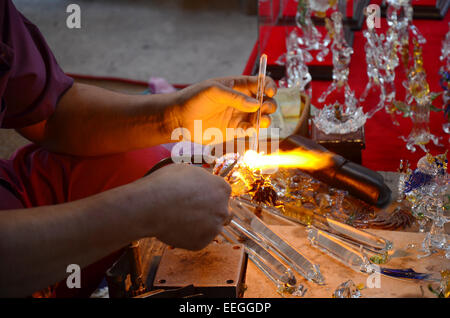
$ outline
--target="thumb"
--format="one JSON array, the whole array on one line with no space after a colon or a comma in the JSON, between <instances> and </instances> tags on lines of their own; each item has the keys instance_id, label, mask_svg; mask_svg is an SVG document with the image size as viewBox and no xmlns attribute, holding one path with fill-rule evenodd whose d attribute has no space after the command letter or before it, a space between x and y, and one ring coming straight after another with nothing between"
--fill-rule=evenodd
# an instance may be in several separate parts
<instances>
[{"instance_id":1,"label":"thumb","mask_svg":"<svg viewBox=\"0 0 450 318\"><path fill-rule=\"evenodd\" d=\"M218 86L219 90L219 94L218 99L219 97L220 102L243 112L252 113L257 111L259 107L259 104L257 100L245 94L225 86L226 85L219 84Z\"/></svg>"}]
</instances>

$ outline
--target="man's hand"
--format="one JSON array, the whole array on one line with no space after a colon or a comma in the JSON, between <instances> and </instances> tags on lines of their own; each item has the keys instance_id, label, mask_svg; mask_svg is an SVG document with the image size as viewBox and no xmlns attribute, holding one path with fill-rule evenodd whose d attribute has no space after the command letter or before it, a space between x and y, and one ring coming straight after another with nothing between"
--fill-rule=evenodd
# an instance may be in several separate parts
<instances>
[{"instance_id":1,"label":"man's hand","mask_svg":"<svg viewBox=\"0 0 450 318\"><path fill-rule=\"evenodd\" d=\"M243 76L238 77L230 77L207 80L188 87L178 92L176 102L178 106L175 117L178 119L178 126L189 130L194 142L201 143L208 143L208 140L202 140L201 136L193 136L194 128L194 120L202 120L202 136L205 129L212 128L219 128L225 138L231 139L235 136L226 136L226 128L241 128L245 130L254 127L254 112L258 111L259 105L255 97L257 92L257 77ZM270 125L270 119L269 114L273 113L276 109L276 101L272 98L276 93L276 84L270 77L266 77L265 92L265 100L261 109L261 119L260 124L263 129Z\"/></svg>"},{"instance_id":2,"label":"man's hand","mask_svg":"<svg viewBox=\"0 0 450 318\"><path fill-rule=\"evenodd\" d=\"M145 237L155 236L164 242L176 247L197 250L206 246L221 230L223 225L229 222L228 202L230 194L230 186L221 178L211 174L202 169L181 164L174 164L158 170L146 177L126 185L109 190L87 198L57 205L51 205L25 209L2 210L0 214L0 255L5 257L0 257L0 297L24 297L64 279L67 275L66 269L69 264L77 264L82 268L129 244L129 242Z\"/></svg>"},{"instance_id":3,"label":"man's hand","mask_svg":"<svg viewBox=\"0 0 450 318\"><path fill-rule=\"evenodd\" d=\"M219 234L223 225L231 219L228 209L228 202L231 191L229 184L219 177L208 173L204 169L183 164L172 164L156 171L147 177L134 182L134 190L130 190L137 203L137 209L140 210L143 228L142 236L155 236L162 241L170 245L177 247L196 250L203 248ZM154 212L149 213L150 209Z\"/></svg>"}]
</instances>

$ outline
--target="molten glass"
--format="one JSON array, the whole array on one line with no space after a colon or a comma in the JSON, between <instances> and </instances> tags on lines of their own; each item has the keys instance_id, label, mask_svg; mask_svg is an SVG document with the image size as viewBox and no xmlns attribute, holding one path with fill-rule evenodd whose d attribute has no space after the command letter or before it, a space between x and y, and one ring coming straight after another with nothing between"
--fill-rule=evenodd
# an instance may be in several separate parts
<instances>
[{"instance_id":1,"label":"molten glass","mask_svg":"<svg viewBox=\"0 0 450 318\"><path fill-rule=\"evenodd\" d=\"M297 168L307 170L318 170L326 168L332 165L332 155L328 153L322 153L300 149L295 149L295 150L283 152L282 151L272 154L267 154L259 153L250 150L245 153L243 159L243 163L253 170L262 170L276 167L289 168Z\"/></svg>"}]
</instances>

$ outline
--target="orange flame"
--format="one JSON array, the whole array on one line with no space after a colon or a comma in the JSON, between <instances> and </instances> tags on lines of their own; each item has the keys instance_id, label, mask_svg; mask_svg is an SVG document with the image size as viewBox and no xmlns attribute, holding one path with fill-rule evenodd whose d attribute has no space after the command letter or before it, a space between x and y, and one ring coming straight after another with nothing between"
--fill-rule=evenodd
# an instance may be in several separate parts
<instances>
[{"instance_id":1,"label":"orange flame","mask_svg":"<svg viewBox=\"0 0 450 318\"><path fill-rule=\"evenodd\" d=\"M308 170L318 170L326 168L333 164L332 158L332 154L306 150L300 148L285 152L281 151L272 154L267 154L260 153L250 150L246 151L244 155L243 162L251 169L269 169L277 167L292 168L298 168Z\"/></svg>"}]
</instances>

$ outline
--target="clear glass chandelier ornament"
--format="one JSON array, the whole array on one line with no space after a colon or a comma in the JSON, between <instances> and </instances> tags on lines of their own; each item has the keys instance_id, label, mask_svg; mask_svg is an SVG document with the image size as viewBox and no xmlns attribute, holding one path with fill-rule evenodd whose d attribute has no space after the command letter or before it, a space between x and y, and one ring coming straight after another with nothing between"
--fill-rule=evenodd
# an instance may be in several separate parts
<instances>
[{"instance_id":1,"label":"clear glass chandelier ornament","mask_svg":"<svg viewBox=\"0 0 450 318\"><path fill-rule=\"evenodd\" d=\"M316 126L327 134L335 133L340 134L344 134L356 131L364 124L367 118L362 109L359 105L354 93L351 89L348 83L349 67L353 50L347 43L344 36L342 17L342 13L338 12L333 12L332 17L333 24L329 24L329 33L333 41L331 48L333 57L333 81L327 89L319 98L318 101L323 103L330 94L334 90L340 91L344 90L345 100L343 106L338 102L324 106L313 120Z\"/></svg>"}]
</instances>

